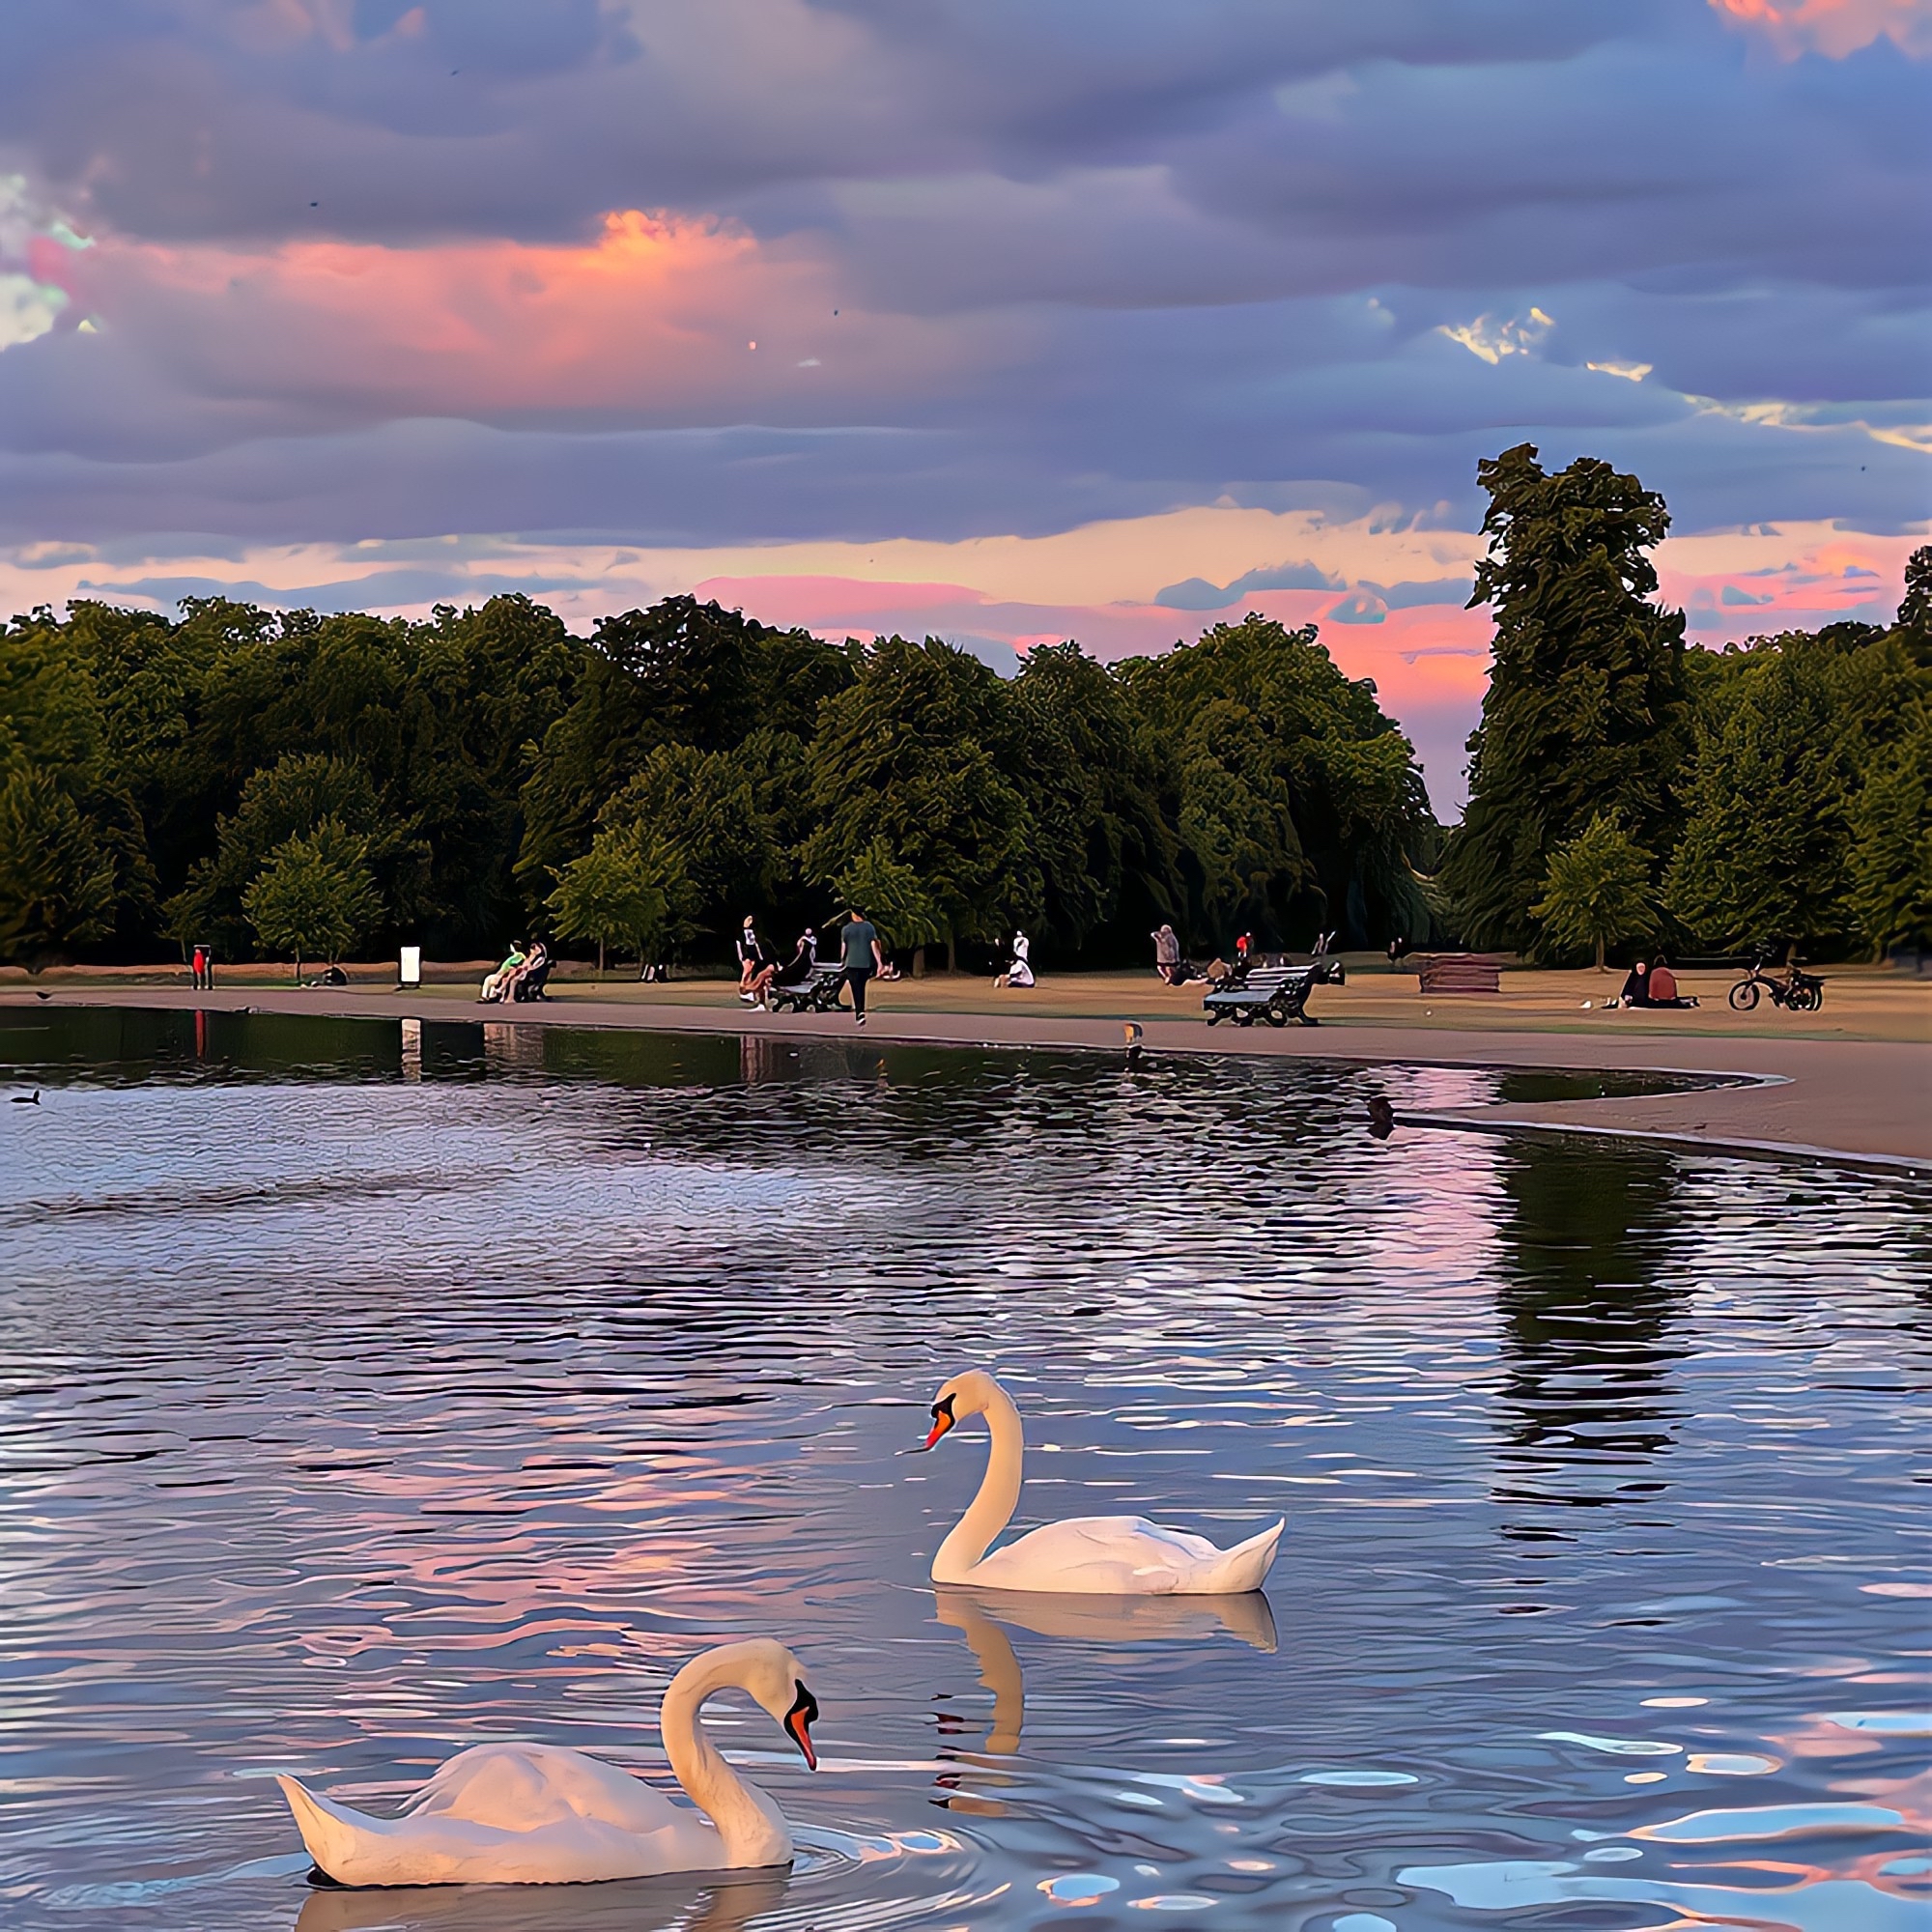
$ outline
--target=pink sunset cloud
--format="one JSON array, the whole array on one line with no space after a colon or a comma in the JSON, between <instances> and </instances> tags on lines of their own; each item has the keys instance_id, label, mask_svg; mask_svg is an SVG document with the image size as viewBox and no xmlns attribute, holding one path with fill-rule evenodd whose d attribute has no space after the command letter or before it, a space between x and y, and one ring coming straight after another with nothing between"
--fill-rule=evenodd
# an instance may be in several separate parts
<instances>
[{"instance_id":1,"label":"pink sunset cloud","mask_svg":"<svg viewBox=\"0 0 1932 1932\"><path fill-rule=\"evenodd\" d=\"M840 293L827 265L803 248L765 244L732 222L627 209L607 213L595 238L580 245L541 245L490 238L408 246L327 239L287 241L269 249L166 244L105 235L85 257L53 261L105 328L137 332L141 355L203 396L279 399L359 413L460 416L483 420L586 412L636 422L707 419L721 409L754 417L809 414L831 400L926 394L948 370L974 362L987 337L910 317L867 313Z\"/></svg>"},{"instance_id":2,"label":"pink sunset cloud","mask_svg":"<svg viewBox=\"0 0 1932 1932\"><path fill-rule=\"evenodd\" d=\"M1738 23L1761 32L1786 60L1809 50L1834 58L1843 58L1883 37L1891 39L1903 50L1921 53L1932 48L1932 10L1921 0L1709 0L1715 9Z\"/></svg>"}]
</instances>

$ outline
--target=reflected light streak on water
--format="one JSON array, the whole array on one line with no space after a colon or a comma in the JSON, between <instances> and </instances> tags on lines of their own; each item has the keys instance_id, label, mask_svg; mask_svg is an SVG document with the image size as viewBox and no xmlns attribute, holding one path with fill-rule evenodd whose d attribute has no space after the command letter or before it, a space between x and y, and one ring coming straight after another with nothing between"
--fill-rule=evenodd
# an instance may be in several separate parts
<instances>
[{"instance_id":1,"label":"reflected light streak on water","mask_svg":"<svg viewBox=\"0 0 1932 1932\"><path fill-rule=\"evenodd\" d=\"M1929 1267L1924 1191L1900 1182L1663 1151L1365 1130L1368 1094L1439 1106L1483 1098L1498 1077L1463 1071L1171 1064L567 1033L209 1017L199 1058L186 1015L0 1014L0 1050L44 1102L1 1112L0 1231L10 1262L0 1326L0 1667L7 1673L0 1918L9 1927L448 1928L971 1926L1633 1927L1713 1919L1824 1931L1924 1925L1931 1571L1919 1537ZM759 1713L716 1705L716 1733L787 1806L803 1850L788 1880L362 1894L318 1892L268 1773L285 1768L381 1809L455 1747L515 1735L577 1744L658 1776L657 1694L704 1642L756 1632L791 1642L813 1673L826 1770L809 1777ZM934 1385L969 1362L997 1366L1028 1413L1028 1485L1020 1518L1139 1511L1229 1540L1287 1514L1269 1605L934 1595L924 1565L979 1480L978 1426L907 1463Z\"/></svg>"}]
</instances>

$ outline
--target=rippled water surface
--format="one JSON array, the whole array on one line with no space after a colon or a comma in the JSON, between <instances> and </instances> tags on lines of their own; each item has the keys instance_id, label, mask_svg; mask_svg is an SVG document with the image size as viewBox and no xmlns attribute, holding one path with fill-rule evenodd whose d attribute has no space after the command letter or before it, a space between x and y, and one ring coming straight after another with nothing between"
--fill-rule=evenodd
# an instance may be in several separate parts
<instances>
[{"instance_id":1,"label":"rippled water surface","mask_svg":"<svg viewBox=\"0 0 1932 1932\"><path fill-rule=\"evenodd\" d=\"M1496 1076L1432 1070L930 1052L814 1043L17 1009L0 1012L7 1088L42 1104L0 1107L0 1921L11 1927L480 1928L492 1932L838 1927L1639 1928L1713 1922L1838 1932L1926 1926L1932 1565L1921 1531L1931 1272L1924 1190L1897 1180L1659 1151L1364 1128L1369 1094L1437 1106L1483 1098ZM802 1654L824 1711L816 1777L749 1703L712 1705L714 1731L794 1819L801 1861L785 1880L376 1893L317 1891L270 1773L287 1769L381 1810L453 1748L504 1736L577 1744L661 1776L654 1708L668 1675L709 1640L776 1634ZM1230 1541L1285 1513L1291 1525L1264 1602L935 1597L924 1569L982 1465L979 1425L908 1463L937 1380L967 1364L997 1366L1029 1417L1021 1520L1139 1511Z\"/></svg>"}]
</instances>

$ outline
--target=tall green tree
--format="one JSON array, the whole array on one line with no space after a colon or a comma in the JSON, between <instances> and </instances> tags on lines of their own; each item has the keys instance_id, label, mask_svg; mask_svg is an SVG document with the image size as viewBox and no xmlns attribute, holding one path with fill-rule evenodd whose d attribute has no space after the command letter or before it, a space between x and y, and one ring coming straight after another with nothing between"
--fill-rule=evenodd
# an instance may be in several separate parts
<instances>
[{"instance_id":1,"label":"tall green tree","mask_svg":"<svg viewBox=\"0 0 1932 1932\"><path fill-rule=\"evenodd\" d=\"M790 734L760 727L729 750L708 753L687 744L661 744L647 754L636 775L604 805L597 818L600 828L634 828L646 847L658 842L674 853L692 890L691 918L724 951L747 912L755 915L773 905L795 873L796 802L805 784L803 742Z\"/></svg>"},{"instance_id":2,"label":"tall green tree","mask_svg":"<svg viewBox=\"0 0 1932 1932\"><path fill-rule=\"evenodd\" d=\"M112 931L117 894L116 867L71 796L51 776L23 768L14 770L0 784L0 958L36 970L61 961Z\"/></svg>"},{"instance_id":3,"label":"tall green tree","mask_svg":"<svg viewBox=\"0 0 1932 1932\"><path fill-rule=\"evenodd\" d=\"M171 933L185 944L211 939L228 955L243 956L258 929L244 906L245 896L271 854L292 838L309 838L327 823L359 842L361 864L369 874L376 906L363 935L378 925L417 927L430 897L432 849L408 821L398 823L385 807L368 771L355 758L313 753L285 754L245 781L236 811L218 820L216 852L195 865L185 887L162 908Z\"/></svg>"},{"instance_id":4,"label":"tall green tree","mask_svg":"<svg viewBox=\"0 0 1932 1932\"><path fill-rule=\"evenodd\" d=\"M1138 728L1126 684L1072 642L1035 645L1010 689L1014 774L1024 783L1034 826L1033 849L1041 876L1044 940L1070 953L1109 926L1126 929L1138 953L1149 921L1172 917L1180 894L1177 840L1161 810L1159 773L1147 734Z\"/></svg>"},{"instance_id":5,"label":"tall green tree","mask_svg":"<svg viewBox=\"0 0 1932 1932\"><path fill-rule=\"evenodd\" d=\"M1684 833L1665 879L1665 898L1674 916L1710 943L1730 947L1782 940L1818 952L1844 942L1861 923L1850 903L1854 828L1867 776L1889 769L1922 715L1930 673L1914 666L1906 641L1861 624L1757 639L1721 657L1701 678L1696 752L1683 794ZM1904 877L1912 866L1909 845L1880 858L1875 847L1865 862L1868 881L1888 870ZM1897 823L1896 814L1880 811L1862 820L1872 838Z\"/></svg>"},{"instance_id":6,"label":"tall green tree","mask_svg":"<svg viewBox=\"0 0 1932 1932\"><path fill-rule=\"evenodd\" d=\"M1293 631L1253 612L1238 624L1216 624L1199 639L1153 658L1130 660L1119 668L1159 775L1164 806L1176 830L1185 902L1174 910L1189 939L1225 947L1241 927L1252 926L1276 944L1303 943L1318 930L1339 929L1347 944L1376 943L1398 931L1425 937L1430 921L1409 862L1432 845L1435 828L1410 745L1379 707L1373 681L1347 679L1322 645L1314 625Z\"/></svg>"},{"instance_id":7,"label":"tall green tree","mask_svg":"<svg viewBox=\"0 0 1932 1932\"><path fill-rule=\"evenodd\" d=\"M820 701L851 682L851 654L801 631L781 631L688 596L599 620L589 642L575 701L544 733L522 793L526 827L516 869L528 890L539 896L559 867L585 847L599 810L642 768L650 753L663 745L685 745L704 754L728 751L761 728L804 738L812 734Z\"/></svg>"},{"instance_id":8,"label":"tall green tree","mask_svg":"<svg viewBox=\"0 0 1932 1932\"><path fill-rule=\"evenodd\" d=\"M1673 840L1672 786L1691 732L1684 666L1683 617L1650 602L1659 584L1649 554L1668 531L1663 498L1600 460L1580 457L1554 475L1543 470L1535 446L1524 443L1480 465L1477 477L1491 499L1484 526L1491 551L1478 564L1470 606L1490 604L1495 616L1493 659L1480 724L1470 739L1470 797L1462 825L1451 838L1439 876L1466 940L1533 952L1541 934L1532 911L1557 847L1581 833L1598 812L1614 813L1643 847L1665 854Z\"/></svg>"},{"instance_id":9,"label":"tall green tree","mask_svg":"<svg viewBox=\"0 0 1932 1932\"><path fill-rule=\"evenodd\" d=\"M1548 936L1551 952L1593 950L1596 969L1604 970L1607 946L1652 936L1660 924L1655 904L1652 857L1634 842L1611 815L1599 813L1579 836L1560 846L1552 856L1540 901L1530 909Z\"/></svg>"},{"instance_id":10,"label":"tall green tree","mask_svg":"<svg viewBox=\"0 0 1932 1932\"><path fill-rule=\"evenodd\" d=\"M1932 947L1932 725L1921 706L1909 733L1868 775L1851 809L1846 906L1853 926L1876 957L1898 946Z\"/></svg>"},{"instance_id":11,"label":"tall green tree","mask_svg":"<svg viewBox=\"0 0 1932 1932\"><path fill-rule=\"evenodd\" d=\"M946 935L934 902L915 870L897 860L883 838L876 838L854 857L832 882L842 909L858 909L876 926L885 948L905 947L916 951L915 972L922 969L923 949Z\"/></svg>"},{"instance_id":12,"label":"tall green tree","mask_svg":"<svg viewBox=\"0 0 1932 1932\"><path fill-rule=\"evenodd\" d=\"M1001 929L1037 917L1042 892L1033 846L1035 825L1014 766L1009 692L984 664L932 638L919 645L895 637L882 639L865 653L856 683L825 701L809 760L810 793L815 823L801 855L809 877L836 878L879 838L916 873L929 896L947 942L992 939Z\"/></svg>"},{"instance_id":13,"label":"tall green tree","mask_svg":"<svg viewBox=\"0 0 1932 1932\"><path fill-rule=\"evenodd\" d=\"M246 915L266 948L293 952L297 981L300 980L304 955L334 963L374 924L382 910L368 865L364 842L333 819L326 819L307 836L291 837L271 852L242 897Z\"/></svg>"},{"instance_id":14,"label":"tall green tree","mask_svg":"<svg viewBox=\"0 0 1932 1932\"><path fill-rule=\"evenodd\" d=\"M642 967L658 950L676 943L690 931L690 911L697 895L675 849L636 823L607 827L594 838L589 851L563 867L547 902L559 936L596 944L599 974L604 973L608 949L623 946L634 952Z\"/></svg>"}]
</instances>

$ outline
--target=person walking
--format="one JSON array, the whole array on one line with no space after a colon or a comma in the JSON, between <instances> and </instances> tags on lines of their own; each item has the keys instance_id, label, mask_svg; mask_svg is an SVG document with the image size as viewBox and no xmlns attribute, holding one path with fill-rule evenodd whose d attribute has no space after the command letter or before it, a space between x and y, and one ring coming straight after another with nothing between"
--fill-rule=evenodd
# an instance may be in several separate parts
<instances>
[{"instance_id":1,"label":"person walking","mask_svg":"<svg viewBox=\"0 0 1932 1932\"><path fill-rule=\"evenodd\" d=\"M1171 923L1164 923L1151 936L1154 939L1157 974L1169 984L1179 984L1182 979L1181 951L1179 939Z\"/></svg>"},{"instance_id":2,"label":"person walking","mask_svg":"<svg viewBox=\"0 0 1932 1932\"><path fill-rule=\"evenodd\" d=\"M877 930L858 907L848 908L847 921L840 933L844 983L851 990L856 1025L867 1025L866 994L867 985L874 974L884 969L885 959Z\"/></svg>"},{"instance_id":3,"label":"person walking","mask_svg":"<svg viewBox=\"0 0 1932 1932\"><path fill-rule=\"evenodd\" d=\"M192 984L193 990L206 990L210 982L208 948L204 945L198 944L193 947L191 964Z\"/></svg>"}]
</instances>

